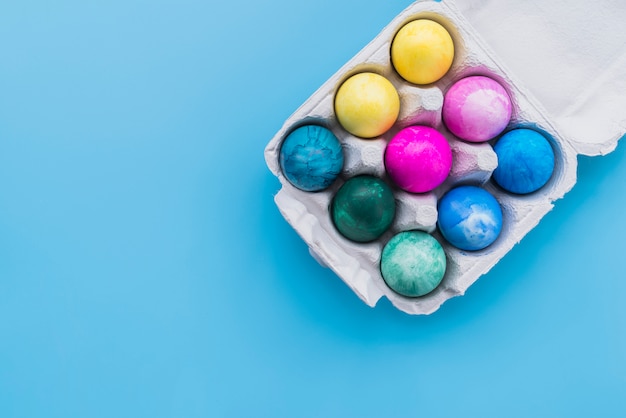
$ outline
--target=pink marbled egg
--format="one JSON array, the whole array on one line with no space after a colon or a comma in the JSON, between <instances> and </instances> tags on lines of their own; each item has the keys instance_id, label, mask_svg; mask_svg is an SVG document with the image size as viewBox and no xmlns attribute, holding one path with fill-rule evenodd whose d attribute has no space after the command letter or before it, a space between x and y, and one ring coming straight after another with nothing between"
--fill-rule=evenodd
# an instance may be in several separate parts
<instances>
[{"instance_id":1,"label":"pink marbled egg","mask_svg":"<svg viewBox=\"0 0 626 418\"><path fill-rule=\"evenodd\" d=\"M484 142L494 138L504 130L510 121L512 110L511 99L502 85L490 78L482 76L472 76L461 79L450 88L445 95L443 109L443 120L449 130L457 137L470 142Z\"/></svg>"},{"instance_id":2,"label":"pink marbled egg","mask_svg":"<svg viewBox=\"0 0 626 418\"><path fill-rule=\"evenodd\" d=\"M393 182L406 191L414 193L423 193L433 190L445 180L449 174L452 163L452 154L451 149L445 137L435 129L425 126L410 126L399 131L387 145L384 158L386 171Z\"/></svg>"}]
</instances>

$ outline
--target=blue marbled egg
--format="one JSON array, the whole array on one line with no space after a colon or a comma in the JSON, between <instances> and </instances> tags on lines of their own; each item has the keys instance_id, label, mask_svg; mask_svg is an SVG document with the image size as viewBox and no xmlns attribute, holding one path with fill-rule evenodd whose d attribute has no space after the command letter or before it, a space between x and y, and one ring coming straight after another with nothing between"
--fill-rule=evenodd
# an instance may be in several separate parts
<instances>
[{"instance_id":1,"label":"blue marbled egg","mask_svg":"<svg viewBox=\"0 0 626 418\"><path fill-rule=\"evenodd\" d=\"M449 191L441 198L438 204L438 227L444 238L452 245L463 250L474 251L484 249L493 243L498 237L502 229L503 220L501 207L493 195L481 188L473 186L460 186Z\"/></svg>"},{"instance_id":2,"label":"blue marbled egg","mask_svg":"<svg viewBox=\"0 0 626 418\"><path fill-rule=\"evenodd\" d=\"M494 148L498 158L498 166L492 175L495 182L506 191L517 194L527 194L536 191L545 185L553 174L555 162L554 152L548 140L539 132L529 129L515 129L508 132L499 139Z\"/></svg>"},{"instance_id":3,"label":"blue marbled egg","mask_svg":"<svg viewBox=\"0 0 626 418\"><path fill-rule=\"evenodd\" d=\"M336 179L343 168L344 158L343 150L339 141L331 131L321 126L313 125L305 125L294 130L286 137L281 147L279 161L283 173L289 182L299 189L311 192L323 190L330 186Z\"/></svg>"}]
</instances>

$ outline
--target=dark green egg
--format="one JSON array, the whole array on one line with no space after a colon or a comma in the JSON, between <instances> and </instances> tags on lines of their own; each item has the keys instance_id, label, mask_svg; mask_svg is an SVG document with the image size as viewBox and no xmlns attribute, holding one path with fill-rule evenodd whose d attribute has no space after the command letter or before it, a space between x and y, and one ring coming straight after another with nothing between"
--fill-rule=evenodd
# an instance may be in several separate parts
<instances>
[{"instance_id":1,"label":"dark green egg","mask_svg":"<svg viewBox=\"0 0 626 418\"><path fill-rule=\"evenodd\" d=\"M339 189L334 198L331 207L331 214L335 227L344 237L357 242L369 242L377 239L390 227L395 217L396 205L393 194L389 186L379 178L371 176L359 176L350 179Z\"/></svg>"}]
</instances>

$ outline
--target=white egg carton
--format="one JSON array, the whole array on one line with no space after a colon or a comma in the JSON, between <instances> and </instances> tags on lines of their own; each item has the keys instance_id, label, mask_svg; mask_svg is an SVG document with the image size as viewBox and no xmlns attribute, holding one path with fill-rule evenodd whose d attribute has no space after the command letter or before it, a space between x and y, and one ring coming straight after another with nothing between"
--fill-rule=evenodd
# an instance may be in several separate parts
<instances>
[{"instance_id":1,"label":"white egg carton","mask_svg":"<svg viewBox=\"0 0 626 418\"><path fill-rule=\"evenodd\" d=\"M329 267L370 307L385 295L398 309L411 314L429 314L438 309L444 301L464 293L479 277L487 272L553 208L553 203L573 187L576 181L577 154L597 155L611 151L625 131L626 99L617 97L624 110L603 127L604 138L563 135L555 120L533 97L487 46L474 29L452 2L425 1L416 2L398 15L381 33L316 91L283 125L266 147L265 156L268 167L280 180L282 187L275 197L280 212L309 246L311 254L322 264ZM499 81L507 90L513 102L513 115L509 127L531 127L540 131L549 139L555 152L555 169L552 178L542 189L529 195L513 195L503 191L492 183L491 174L497 166L497 158L490 143L473 144L456 139L444 126L441 117L444 92L456 81L469 75L484 75ZM417 123L434 127L447 137L453 152L453 165L449 179L431 193L411 194L398 189L386 176L383 161L385 145L400 129ZM496 197L503 209L503 230L496 242L484 250L471 252L459 250L449 245L437 231L437 199L449 189L458 184L482 185ZM443 246L447 257L447 269L443 282L432 292L417 299L401 296L390 289L382 278L379 264L383 246L394 234L407 230L422 230L433 234ZM380 239L366 244L351 242L338 233L331 220L329 208L336 191L347 179L360 174L369 174L384 178L393 189L397 204L396 217L392 226ZM286 135L296 128L309 123L320 124L332 130L342 143L346 160L341 176L329 189L314 193L298 190L283 176L279 163L280 146ZM384 76L394 84L401 98L400 116L394 127L379 138L363 139L352 136L340 126L334 114L334 96L340 85L352 75L365 71L374 72ZM443 25L452 35L455 46L455 57L451 70L438 82L425 86L415 86L402 79L395 71L391 63L389 52L394 35L404 24L419 18L431 19ZM466 3L466 11L477 20L489 24L477 6L478 2ZM625 84L626 78L618 69L604 76ZM592 123L603 122L606 114L590 111ZM561 117L559 123L567 122L572 115L571 111ZM543 87L548 88L559 80L544 80ZM566 1L556 1L566 8Z\"/></svg>"}]
</instances>

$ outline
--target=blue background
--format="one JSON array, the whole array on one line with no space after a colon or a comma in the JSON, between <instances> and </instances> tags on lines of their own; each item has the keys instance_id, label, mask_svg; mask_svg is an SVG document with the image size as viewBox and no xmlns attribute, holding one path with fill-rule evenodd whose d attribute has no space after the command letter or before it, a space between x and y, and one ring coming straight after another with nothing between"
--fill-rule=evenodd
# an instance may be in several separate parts
<instances>
[{"instance_id":1,"label":"blue background","mask_svg":"<svg viewBox=\"0 0 626 418\"><path fill-rule=\"evenodd\" d=\"M272 199L280 184L265 167L262 150L285 119L411 1L330 1L298 2L284 0L220 2L193 0L23 1L0 4L0 417L419 417L626 417L626 275L624 245L626 192L626 143L606 158L580 158L579 183L515 249L461 298L450 300L432 317L408 317L383 300L375 310L366 306L330 271L317 265L300 239L279 214Z\"/></svg>"}]
</instances>

